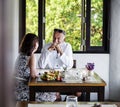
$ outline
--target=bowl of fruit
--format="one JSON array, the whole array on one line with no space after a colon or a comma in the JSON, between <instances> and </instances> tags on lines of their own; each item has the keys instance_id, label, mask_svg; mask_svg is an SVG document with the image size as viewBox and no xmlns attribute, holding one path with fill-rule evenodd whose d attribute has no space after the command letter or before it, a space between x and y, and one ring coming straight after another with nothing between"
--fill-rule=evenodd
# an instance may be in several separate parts
<instances>
[{"instance_id":1,"label":"bowl of fruit","mask_svg":"<svg viewBox=\"0 0 120 107\"><path fill-rule=\"evenodd\" d=\"M59 74L62 74L58 71L47 71L49 72L44 72L42 76L39 77L44 81L61 81L61 75Z\"/></svg>"}]
</instances>

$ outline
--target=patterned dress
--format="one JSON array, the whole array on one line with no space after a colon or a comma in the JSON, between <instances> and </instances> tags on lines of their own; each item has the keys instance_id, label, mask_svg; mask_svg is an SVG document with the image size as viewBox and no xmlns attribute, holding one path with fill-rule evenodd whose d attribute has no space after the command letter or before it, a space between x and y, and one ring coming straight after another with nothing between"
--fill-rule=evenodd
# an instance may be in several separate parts
<instances>
[{"instance_id":1,"label":"patterned dress","mask_svg":"<svg viewBox=\"0 0 120 107\"><path fill-rule=\"evenodd\" d=\"M29 60L29 56L28 56L21 54L20 54L17 59L16 61L15 68L15 75L16 79L15 80L15 96L17 101L29 101L29 92L28 81L30 77L30 69L28 65ZM39 102L43 101L47 101L54 102L56 99L56 93L50 92L39 92L41 93L36 93L36 101L40 101Z\"/></svg>"}]
</instances>

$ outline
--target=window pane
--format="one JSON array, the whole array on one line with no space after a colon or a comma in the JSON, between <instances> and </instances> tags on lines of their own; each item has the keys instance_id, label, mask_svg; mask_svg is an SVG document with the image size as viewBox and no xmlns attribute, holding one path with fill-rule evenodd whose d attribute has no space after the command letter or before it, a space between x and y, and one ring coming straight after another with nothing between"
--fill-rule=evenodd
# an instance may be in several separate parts
<instances>
[{"instance_id":1,"label":"window pane","mask_svg":"<svg viewBox=\"0 0 120 107\"><path fill-rule=\"evenodd\" d=\"M38 35L38 0L26 0L26 33L36 33L34 34Z\"/></svg>"},{"instance_id":2,"label":"window pane","mask_svg":"<svg viewBox=\"0 0 120 107\"><path fill-rule=\"evenodd\" d=\"M104 45L102 44L103 38L103 30L102 32L103 24L103 0L91 0L91 33L90 42L90 46L100 46Z\"/></svg>"},{"instance_id":3,"label":"window pane","mask_svg":"<svg viewBox=\"0 0 120 107\"><path fill-rule=\"evenodd\" d=\"M60 28L66 31L66 41L70 43L72 45L73 51L78 51L80 50L81 42L81 16L80 18L81 10L81 0L46 0L46 5L45 3L46 8L45 12L46 16L46 20L45 31L46 35L45 33L45 42L47 43L52 41L52 37L54 28Z\"/></svg>"}]
</instances>

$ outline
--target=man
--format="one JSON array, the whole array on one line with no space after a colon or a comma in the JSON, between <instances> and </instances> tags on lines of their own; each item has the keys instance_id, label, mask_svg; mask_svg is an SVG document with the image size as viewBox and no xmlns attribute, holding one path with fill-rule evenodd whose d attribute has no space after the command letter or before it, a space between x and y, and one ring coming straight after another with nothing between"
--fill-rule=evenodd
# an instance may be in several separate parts
<instances>
[{"instance_id":1,"label":"man","mask_svg":"<svg viewBox=\"0 0 120 107\"><path fill-rule=\"evenodd\" d=\"M43 48L41 52L41 55L38 63L39 67L45 69L43 68L50 69L62 69L66 67L67 69L71 69L73 66L73 54L71 45L69 43L65 42L65 31L60 29L54 29L53 40L53 42L51 43L46 44ZM57 93L57 99L60 99L61 101L60 94L61 93ZM81 96L81 92L77 92L75 95L79 96L77 97Z\"/></svg>"},{"instance_id":2,"label":"man","mask_svg":"<svg viewBox=\"0 0 120 107\"><path fill-rule=\"evenodd\" d=\"M54 29L53 39L52 43L49 43L44 46L41 52L41 55L38 63L39 67L45 69L43 68L50 69L61 69L65 68L69 69L72 68L73 64L73 55L71 45L69 43L65 42L65 31L64 31L60 29ZM60 93L57 92L56 95L57 99L56 97L56 101L60 101L61 99Z\"/></svg>"},{"instance_id":3,"label":"man","mask_svg":"<svg viewBox=\"0 0 120 107\"><path fill-rule=\"evenodd\" d=\"M61 68L66 67L68 69L72 68L73 64L73 54L71 46L69 43L65 42L65 31L64 31L60 29L54 29L53 40L53 42L51 43L46 44L43 48L41 52L41 55L39 60L39 64L38 64L40 68L56 69L63 69Z\"/></svg>"}]
</instances>

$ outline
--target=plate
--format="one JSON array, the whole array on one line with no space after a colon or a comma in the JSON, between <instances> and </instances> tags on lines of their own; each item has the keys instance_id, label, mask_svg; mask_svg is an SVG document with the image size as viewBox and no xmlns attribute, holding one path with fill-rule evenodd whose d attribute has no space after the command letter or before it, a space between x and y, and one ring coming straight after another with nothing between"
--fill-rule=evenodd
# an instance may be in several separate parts
<instances>
[{"instance_id":1,"label":"plate","mask_svg":"<svg viewBox=\"0 0 120 107\"><path fill-rule=\"evenodd\" d=\"M43 81L55 81L53 82L57 81L61 81L62 79L61 72L59 71L47 71L49 72L44 72L41 76L40 74L40 79Z\"/></svg>"}]
</instances>

